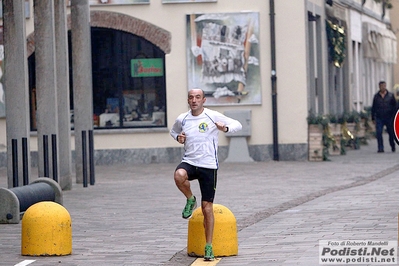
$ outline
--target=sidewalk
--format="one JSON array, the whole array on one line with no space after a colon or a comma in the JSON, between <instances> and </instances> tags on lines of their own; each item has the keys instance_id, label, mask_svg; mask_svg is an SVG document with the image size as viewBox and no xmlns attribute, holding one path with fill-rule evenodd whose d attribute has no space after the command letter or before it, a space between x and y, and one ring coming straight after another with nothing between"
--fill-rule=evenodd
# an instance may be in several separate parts
<instances>
[{"instance_id":1,"label":"sidewalk","mask_svg":"<svg viewBox=\"0 0 399 266\"><path fill-rule=\"evenodd\" d=\"M399 153L377 154L376 140L372 139L358 150L348 150L347 155L330 157L331 161L323 162L284 162L222 163L218 175L218 186L215 203L222 204L231 210L237 219L239 246L239 255L222 259L217 265L318 265L318 240L397 240L397 216L399 209L399 185L396 180L399 168ZM119 265L189 265L196 259L186 256L188 222L180 217L185 200L175 186L173 179L174 164L155 164L157 165L96 166L96 185L86 188L79 184L74 184L72 190L64 192L64 205L72 216L73 238L73 255L58 257L28 257L20 255L21 224L13 225L0 225L0 265L13 265L28 259L37 260L29 265ZM0 186L6 186L5 169L0 169ZM200 195L197 182L191 182L195 195Z\"/></svg>"}]
</instances>

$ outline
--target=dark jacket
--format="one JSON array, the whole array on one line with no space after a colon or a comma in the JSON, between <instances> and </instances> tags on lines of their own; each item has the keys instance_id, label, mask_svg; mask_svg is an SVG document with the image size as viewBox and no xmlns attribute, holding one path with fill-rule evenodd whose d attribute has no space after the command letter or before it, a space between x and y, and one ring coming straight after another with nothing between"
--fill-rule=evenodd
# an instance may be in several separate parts
<instances>
[{"instance_id":1,"label":"dark jacket","mask_svg":"<svg viewBox=\"0 0 399 266\"><path fill-rule=\"evenodd\" d=\"M375 120L376 118L381 119L388 119L393 118L395 114L397 109L397 105L396 100L393 94L387 91L387 92L384 98L383 99L379 92L374 95L371 113L372 113L372 120Z\"/></svg>"}]
</instances>

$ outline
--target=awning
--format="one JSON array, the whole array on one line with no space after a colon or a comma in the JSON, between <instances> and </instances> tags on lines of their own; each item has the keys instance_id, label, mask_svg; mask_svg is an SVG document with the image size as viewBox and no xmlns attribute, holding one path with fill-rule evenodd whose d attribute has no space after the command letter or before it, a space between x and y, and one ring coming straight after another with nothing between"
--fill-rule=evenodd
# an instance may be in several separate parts
<instances>
[{"instance_id":1,"label":"awning","mask_svg":"<svg viewBox=\"0 0 399 266\"><path fill-rule=\"evenodd\" d=\"M391 63L396 64L397 58L397 43L395 34L390 29L379 27L376 25L369 23L363 23L363 39L362 43L363 45L364 57L374 59L386 63Z\"/></svg>"}]
</instances>

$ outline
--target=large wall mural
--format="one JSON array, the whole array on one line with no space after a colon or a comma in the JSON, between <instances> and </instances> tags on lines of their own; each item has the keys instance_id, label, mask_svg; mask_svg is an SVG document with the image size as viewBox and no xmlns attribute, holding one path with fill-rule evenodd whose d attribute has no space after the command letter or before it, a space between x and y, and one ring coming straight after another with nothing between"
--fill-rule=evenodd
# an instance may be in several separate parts
<instances>
[{"instance_id":1,"label":"large wall mural","mask_svg":"<svg viewBox=\"0 0 399 266\"><path fill-rule=\"evenodd\" d=\"M261 83L259 61L260 54L259 47L259 13L253 12L240 12L237 13L188 14L186 18L187 28L187 55L188 77L188 89L195 88L200 88L204 90L207 98L207 105L261 104Z\"/></svg>"}]
</instances>

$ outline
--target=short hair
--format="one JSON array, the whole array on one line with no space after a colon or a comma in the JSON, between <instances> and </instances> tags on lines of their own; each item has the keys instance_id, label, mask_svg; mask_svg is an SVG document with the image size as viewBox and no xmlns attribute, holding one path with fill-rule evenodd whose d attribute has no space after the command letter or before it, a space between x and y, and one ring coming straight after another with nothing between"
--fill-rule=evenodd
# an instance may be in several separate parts
<instances>
[{"instance_id":1,"label":"short hair","mask_svg":"<svg viewBox=\"0 0 399 266\"><path fill-rule=\"evenodd\" d=\"M192 90L200 90L202 94L202 97L205 98L205 94L203 90L200 88L196 88L198 87L191 89L188 91L188 96L189 94Z\"/></svg>"},{"instance_id":2,"label":"short hair","mask_svg":"<svg viewBox=\"0 0 399 266\"><path fill-rule=\"evenodd\" d=\"M380 81L378 84L379 86L383 84L387 84L386 83L385 81Z\"/></svg>"}]
</instances>

